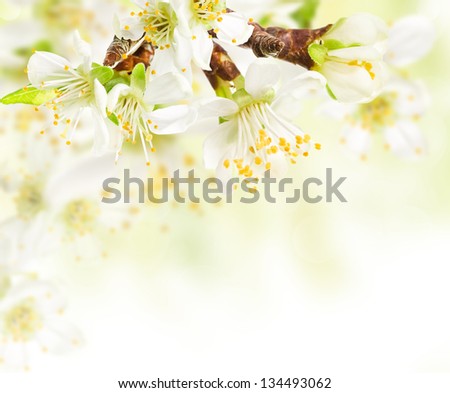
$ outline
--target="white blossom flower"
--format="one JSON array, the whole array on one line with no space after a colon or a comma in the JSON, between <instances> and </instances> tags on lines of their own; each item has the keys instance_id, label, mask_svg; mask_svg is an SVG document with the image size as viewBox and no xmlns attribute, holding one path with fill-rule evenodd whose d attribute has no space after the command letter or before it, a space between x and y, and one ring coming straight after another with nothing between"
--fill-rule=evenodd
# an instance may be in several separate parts
<instances>
[{"instance_id":1,"label":"white blossom flower","mask_svg":"<svg viewBox=\"0 0 450 393\"><path fill-rule=\"evenodd\" d=\"M222 0L174 0L174 6L179 20L181 33L186 37L190 39L193 59L199 67L206 70L210 70L210 61L213 48L213 43L209 31L213 30L217 37L219 43L224 43L236 45L240 45L246 43L251 36L254 28L248 24L249 20L243 16L235 12L227 12L226 1Z\"/></svg>"},{"instance_id":2,"label":"white blossom flower","mask_svg":"<svg viewBox=\"0 0 450 393\"><path fill-rule=\"evenodd\" d=\"M77 67L66 59L49 52L36 52L30 59L28 66L28 76L32 85L38 89L55 90L57 97L45 105L54 111L54 126L62 125L64 129L62 136L67 139L67 144L71 143L72 135L76 130L82 114L87 110L91 112L95 127L94 132L94 151L101 154L109 147L109 137L105 121L106 114L107 92L98 78L102 78L103 67L96 69L91 66L91 51L89 45L81 39L77 32L74 36L75 49L84 61Z\"/></svg>"},{"instance_id":3,"label":"white blossom flower","mask_svg":"<svg viewBox=\"0 0 450 393\"><path fill-rule=\"evenodd\" d=\"M187 97L191 92L191 88L186 79L175 73L167 73L153 78L149 69L146 74L144 65L137 65L133 72L130 85L118 84L110 91L108 98L108 110L115 115L121 128L117 145L117 159L124 141L135 143L139 136L148 165L150 165L147 145L154 152L152 141L153 133L162 135L182 133L196 120L196 111L188 105L174 105L162 108L156 106L168 105Z\"/></svg>"},{"instance_id":4,"label":"white blossom flower","mask_svg":"<svg viewBox=\"0 0 450 393\"><path fill-rule=\"evenodd\" d=\"M14 209L6 220L0 223L0 241L7 241L5 248L0 244L0 254L3 258L0 263L13 269L19 266L35 265L35 261L51 257L57 250L72 251L65 256L66 260L72 257L75 261L88 260L92 261L103 259L105 254L104 244L97 239L99 235L107 235L121 228L124 222L133 223L136 217L134 206L117 204L113 205L101 204L103 179L115 176L114 154L97 157L80 158L72 155L49 165L43 158L48 149L42 149L47 145L39 145L35 150L35 155L26 162L22 161L17 165L8 169L15 175L0 182L0 187L11 199ZM66 152L72 152L72 148Z\"/></svg>"},{"instance_id":5,"label":"white blossom flower","mask_svg":"<svg viewBox=\"0 0 450 393\"><path fill-rule=\"evenodd\" d=\"M189 67L192 59L200 68L210 70L210 60L213 48L213 41L210 33L213 29L219 41L239 45L245 43L251 36L253 29L248 23L248 19L235 12L227 13L225 0L152 0L148 1L142 0L136 0L135 3L143 10L139 12L132 12L131 16L119 22L116 34L127 39L140 40L144 34L146 39L159 49L156 56L164 56L165 62L168 66L175 61L178 70L186 71Z\"/></svg>"},{"instance_id":6,"label":"white blossom flower","mask_svg":"<svg viewBox=\"0 0 450 393\"><path fill-rule=\"evenodd\" d=\"M400 78L393 78L386 86L382 93L370 103L358 105L346 105L333 102L326 105L322 110L332 118L344 120L345 124L340 141L362 159L366 161L374 137L379 136L384 138L383 147L402 158L416 158L426 153L426 144L418 123L426 111L429 101L427 91L421 83L415 82Z\"/></svg>"},{"instance_id":7,"label":"white blossom flower","mask_svg":"<svg viewBox=\"0 0 450 393\"><path fill-rule=\"evenodd\" d=\"M387 26L381 19L369 14L356 14L348 18L341 19L323 36L309 47L309 53L315 63L314 70L324 75L327 81L330 94L341 102L367 102L374 98L382 89L385 79L385 75L383 59L384 51L382 44L387 38L388 31Z\"/></svg>"},{"instance_id":8,"label":"white blossom flower","mask_svg":"<svg viewBox=\"0 0 450 393\"><path fill-rule=\"evenodd\" d=\"M23 280L10 289L0 303L0 366L29 370L31 361L38 353L62 353L80 346L82 342L81 334L75 327L66 321L64 317L65 303L56 287L49 282L30 280Z\"/></svg>"},{"instance_id":9,"label":"white blossom flower","mask_svg":"<svg viewBox=\"0 0 450 393\"><path fill-rule=\"evenodd\" d=\"M362 159L365 160L372 145L373 138L377 136L383 136L384 140L383 144L385 149L403 158L417 158L424 154L427 148L425 139L418 125L418 121L422 118L429 106L430 101L428 93L424 85L397 73L394 67L408 65L418 60L430 51L434 42L435 32L430 20L424 17L414 15L399 20L390 29L387 44L388 50L385 57L385 62L391 66L388 70L390 75L386 85L377 97L367 104L358 105L342 104L330 101L323 106L322 111L334 119L345 120L345 125L342 132L341 142Z\"/></svg>"},{"instance_id":10,"label":"white blossom flower","mask_svg":"<svg viewBox=\"0 0 450 393\"><path fill-rule=\"evenodd\" d=\"M404 67L414 63L423 58L432 48L435 42L436 36L436 29L430 19L421 15L411 15L400 19L392 25L389 31L389 36L385 61L390 65L396 67Z\"/></svg>"},{"instance_id":11,"label":"white blossom flower","mask_svg":"<svg viewBox=\"0 0 450 393\"><path fill-rule=\"evenodd\" d=\"M241 176L250 177L259 176L267 170L271 170L276 176L286 170L286 162L296 163L299 158L307 157L312 149L321 150L320 144L313 143L311 137L303 132L287 118L282 106L294 99L299 90L313 88L323 88L324 84L323 78L317 73L309 72L290 80L284 85L278 86L281 76L281 70L278 64L264 59L259 59L249 67L245 80L245 89L240 89L234 94L232 99L219 98L211 101L201 110L201 116L213 116L220 117L222 121L207 139L204 146L204 160L207 168L217 168L218 172L228 177L235 171Z\"/></svg>"}]
</instances>

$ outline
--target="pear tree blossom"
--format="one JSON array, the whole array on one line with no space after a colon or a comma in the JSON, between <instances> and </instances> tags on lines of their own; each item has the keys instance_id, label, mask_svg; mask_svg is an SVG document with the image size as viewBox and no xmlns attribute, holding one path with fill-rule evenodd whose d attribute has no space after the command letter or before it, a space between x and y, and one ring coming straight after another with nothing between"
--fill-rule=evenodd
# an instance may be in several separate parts
<instances>
[{"instance_id":1,"label":"pear tree blossom","mask_svg":"<svg viewBox=\"0 0 450 393\"><path fill-rule=\"evenodd\" d=\"M345 124L341 133L340 142L355 154L363 160L367 159L374 138L379 135L383 140L382 145L384 149L402 158L419 158L427 152L427 144L419 125L419 121L423 118L430 104L430 99L426 88L422 82L414 80L398 71L399 67L409 65L419 60L432 48L435 37L435 32L430 20L424 17L412 15L397 21L390 29L387 44L388 50L385 56L385 61L389 66L388 70L389 79L379 95L370 102L365 104L344 104L336 102L328 102L319 110L334 119L342 120ZM412 49L411 45L417 46L418 50L401 50L406 47Z\"/></svg>"},{"instance_id":2,"label":"pear tree blossom","mask_svg":"<svg viewBox=\"0 0 450 393\"><path fill-rule=\"evenodd\" d=\"M41 354L51 353L60 354L81 346L83 341L82 336L78 329L64 317L66 305L64 299L55 285L47 281L25 279L13 284L0 303L0 366L8 368L28 371L34 358Z\"/></svg>"},{"instance_id":3,"label":"pear tree blossom","mask_svg":"<svg viewBox=\"0 0 450 393\"><path fill-rule=\"evenodd\" d=\"M383 59L384 53L383 42L387 39L388 33L387 25L379 18L369 14L356 14L348 18L341 19L323 36L316 42L309 46L308 51L315 63L312 69L324 75L327 81L330 94L340 102L367 102L376 96L382 89L385 79L385 73Z\"/></svg>"},{"instance_id":4,"label":"pear tree blossom","mask_svg":"<svg viewBox=\"0 0 450 393\"><path fill-rule=\"evenodd\" d=\"M218 98L206 103L201 112L201 116L212 116L219 117L223 120L211 134L205 142L204 149L204 160L207 168L216 168L221 172L236 173L247 178L256 177L269 170L278 175L283 173L286 168L286 162L294 164L308 156L314 150L321 150L321 144L313 142L311 136L305 133L290 119L283 116L286 112L283 107L287 102L288 98L292 99L299 90L318 86L323 87L325 80L318 74L311 71L289 81L286 85L278 86L281 78L281 69L277 64L259 59L249 67L245 80L245 86L234 93L231 99L223 98Z\"/></svg>"},{"instance_id":5,"label":"pear tree blossom","mask_svg":"<svg viewBox=\"0 0 450 393\"><path fill-rule=\"evenodd\" d=\"M92 56L90 46L82 40L77 32L74 36L75 50L82 59L81 65L75 65L66 59L49 52L36 52L30 59L27 70L29 79L34 88L55 92L54 98L44 104L54 112L53 126L62 126L63 130L61 135L67 140L67 144L71 144L73 134L76 130L84 110L90 111L95 125L94 138L94 150L98 153L105 153L109 143L109 136L105 121L106 113L107 93L102 83L107 82L112 76L112 71L110 72L104 67L92 67Z\"/></svg>"},{"instance_id":6,"label":"pear tree blossom","mask_svg":"<svg viewBox=\"0 0 450 393\"><path fill-rule=\"evenodd\" d=\"M143 65L138 65L133 72L130 85L118 84L111 90L108 96L108 109L110 113L114 114L121 129L117 146L117 159L120 153L124 141L135 143L138 136L143 147L147 165L150 165L148 150L155 151L152 142L153 134L164 135L182 133L196 120L196 111L187 105L173 105L163 108L155 108L158 106L170 104L180 100L189 95L191 88L185 79L176 73L169 73L153 78L150 72L146 73Z\"/></svg>"},{"instance_id":7,"label":"pear tree blossom","mask_svg":"<svg viewBox=\"0 0 450 393\"><path fill-rule=\"evenodd\" d=\"M244 44L251 36L253 29L248 23L248 19L236 12L227 13L226 0L152 0L148 1L140 0L134 2L142 11L132 12L130 16L120 21L115 35L136 41L143 37L160 50L157 56L162 55L169 68L171 63L176 64L178 69L184 72L189 68L192 59L200 67L206 70L210 69L210 63L213 46L211 31L215 33L219 41L236 45Z\"/></svg>"}]
</instances>

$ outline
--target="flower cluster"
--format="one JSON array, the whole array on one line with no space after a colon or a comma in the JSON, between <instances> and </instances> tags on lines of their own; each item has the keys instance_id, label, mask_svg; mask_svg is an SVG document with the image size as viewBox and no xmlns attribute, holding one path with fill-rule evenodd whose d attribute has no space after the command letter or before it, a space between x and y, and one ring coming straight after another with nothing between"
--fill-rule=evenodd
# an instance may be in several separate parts
<instances>
[{"instance_id":1,"label":"flower cluster","mask_svg":"<svg viewBox=\"0 0 450 393\"><path fill-rule=\"evenodd\" d=\"M227 12L226 1L222 0L153 0L147 1L139 0L135 2L140 9L137 13L133 11L129 17L118 22L119 28L116 35L122 38L134 40L144 39L158 48L158 54L163 55L167 67L174 66L184 72L191 66L191 59L201 68L206 70L210 69L210 61L213 50L213 33L220 42L238 45L246 43L253 32L253 27L248 24L248 20L243 16L235 12Z\"/></svg>"},{"instance_id":2,"label":"flower cluster","mask_svg":"<svg viewBox=\"0 0 450 393\"><path fill-rule=\"evenodd\" d=\"M320 143L312 143L312 137L300 130L295 118L277 114L284 95L290 95L297 88L305 90L311 78L321 83L320 89L327 90L333 98L341 102L359 102L372 100L383 86L383 44L387 35L387 28L381 20L371 15L361 14L339 20L336 24L315 30L264 29L252 20L227 8L225 1L200 0L136 1L139 10L131 12L129 17L115 20L116 36L107 53L104 66L94 63L90 46L75 33L74 48L81 61L75 64L53 53L38 51L30 59L27 70L31 85L26 88L21 101L9 96L3 101L24 102L31 97L30 103L46 107L54 112L51 126L61 129L60 134L69 146L84 113L90 113L93 125L94 152L100 155L115 149L117 161L125 143L141 143L147 165L151 166L150 152L156 152L152 142L154 135L181 134L194 126L199 118L214 117L221 124L205 144L205 166L233 168L242 176L251 177L262 169L277 172L287 162L295 163L315 149L320 149ZM271 56L280 59L263 67L256 61L244 77L235 63L224 50L224 46L252 48L257 57ZM192 76L197 66L205 73L220 100L216 100L214 104L194 101ZM278 89L277 85L283 64L282 60L298 65L291 80L285 82L290 89ZM211 160L218 151L222 156ZM212 164L220 159L222 165ZM222 144L217 147L213 140ZM208 108L214 108L208 115Z\"/></svg>"}]
</instances>

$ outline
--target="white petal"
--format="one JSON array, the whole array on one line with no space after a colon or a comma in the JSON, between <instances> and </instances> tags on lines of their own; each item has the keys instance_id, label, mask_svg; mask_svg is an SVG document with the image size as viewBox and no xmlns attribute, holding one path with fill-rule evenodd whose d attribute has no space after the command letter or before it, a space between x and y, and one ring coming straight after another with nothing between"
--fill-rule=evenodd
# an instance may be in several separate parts
<instances>
[{"instance_id":1,"label":"white petal","mask_svg":"<svg viewBox=\"0 0 450 393\"><path fill-rule=\"evenodd\" d=\"M94 86L95 100L96 108L100 114L104 117L106 117L106 111L107 105L108 95L104 86L96 79L94 82Z\"/></svg>"},{"instance_id":2,"label":"white petal","mask_svg":"<svg viewBox=\"0 0 450 393\"><path fill-rule=\"evenodd\" d=\"M83 341L82 335L80 331L72 325L68 323L59 316L54 316L53 318L49 318L46 320L45 327L38 332L37 339L40 345L51 353L61 355L81 345Z\"/></svg>"},{"instance_id":3,"label":"white petal","mask_svg":"<svg viewBox=\"0 0 450 393\"><path fill-rule=\"evenodd\" d=\"M277 154L271 156L270 160L271 164L271 168L270 170L271 176L277 178L281 178L286 175L286 174L289 169L288 161L286 160L286 156L279 151Z\"/></svg>"},{"instance_id":4,"label":"white petal","mask_svg":"<svg viewBox=\"0 0 450 393\"><path fill-rule=\"evenodd\" d=\"M201 118L208 118L212 117L216 118L230 116L237 113L239 109L238 105L233 101L229 99L217 97L216 98L208 99L200 103L199 116Z\"/></svg>"},{"instance_id":5,"label":"white petal","mask_svg":"<svg viewBox=\"0 0 450 393\"><path fill-rule=\"evenodd\" d=\"M241 45L247 42L253 33L254 27L248 24L248 19L241 15L237 13L233 12L234 13L228 13L221 16L221 22L216 21L216 26L219 30L217 34L218 39L229 44L237 45Z\"/></svg>"},{"instance_id":6,"label":"white petal","mask_svg":"<svg viewBox=\"0 0 450 393\"><path fill-rule=\"evenodd\" d=\"M188 97L192 93L192 89L187 80L178 73L167 73L154 79L153 79L148 82L144 100L150 105L165 104L171 104Z\"/></svg>"},{"instance_id":7,"label":"white petal","mask_svg":"<svg viewBox=\"0 0 450 393\"><path fill-rule=\"evenodd\" d=\"M323 92L326 85L326 80L320 73L313 71L308 71L286 82L284 86L278 91L277 97L287 96L291 96L298 100Z\"/></svg>"},{"instance_id":8,"label":"white petal","mask_svg":"<svg viewBox=\"0 0 450 393\"><path fill-rule=\"evenodd\" d=\"M191 37L187 38L186 36L182 35L178 27L174 29L173 45L175 49L175 53L177 69L178 71L181 69L187 69L191 67L192 53L192 48L190 44Z\"/></svg>"},{"instance_id":9,"label":"white petal","mask_svg":"<svg viewBox=\"0 0 450 393\"><path fill-rule=\"evenodd\" d=\"M342 139L344 142L346 147L350 149L354 153L355 153L359 156L365 155L369 150L371 146L371 136L370 131L363 128L357 124L349 125L351 124L346 124L342 131Z\"/></svg>"},{"instance_id":10,"label":"white petal","mask_svg":"<svg viewBox=\"0 0 450 393\"><path fill-rule=\"evenodd\" d=\"M148 0L132 0L132 3L136 4L137 6L143 10L147 8Z\"/></svg>"},{"instance_id":11,"label":"white petal","mask_svg":"<svg viewBox=\"0 0 450 393\"><path fill-rule=\"evenodd\" d=\"M151 119L154 125L159 127L155 130L152 131L156 134L161 135L177 134L185 132L197 119L197 112L193 108L186 105L179 105L153 111L148 118Z\"/></svg>"},{"instance_id":12,"label":"white petal","mask_svg":"<svg viewBox=\"0 0 450 393\"><path fill-rule=\"evenodd\" d=\"M245 82L245 88L249 94L251 94L255 99L262 98L265 94L271 90L276 89L278 82L280 81L281 73L279 66L271 61L267 61L266 59L259 59L250 66L246 75Z\"/></svg>"},{"instance_id":13,"label":"white petal","mask_svg":"<svg viewBox=\"0 0 450 393\"><path fill-rule=\"evenodd\" d=\"M74 47L77 54L84 59L86 58L91 59L92 57L92 52L91 47L86 41L82 40L82 39L78 31L76 31L75 30L73 39L74 43Z\"/></svg>"},{"instance_id":14,"label":"white petal","mask_svg":"<svg viewBox=\"0 0 450 393\"><path fill-rule=\"evenodd\" d=\"M119 99L122 94L125 94L130 91L130 87L128 85L122 84L118 84L109 92L108 96L107 105L107 109L112 112L113 112L117 103Z\"/></svg>"},{"instance_id":15,"label":"white petal","mask_svg":"<svg viewBox=\"0 0 450 393\"><path fill-rule=\"evenodd\" d=\"M170 0L171 7L175 12L178 19L176 28L174 30L174 35L176 30L178 33L190 39L192 35L190 26L192 22L195 18L190 2L185 0Z\"/></svg>"},{"instance_id":16,"label":"white petal","mask_svg":"<svg viewBox=\"0 0 450 393\"><path fill-rule=\"evenodd\" d=\"M251 50L237 46L220 42L220 44L228 53L230 57L236 65L240 72L244 75L248 74L248 69L252 63L258 59ZM299 67L295 66L298 71Z\"/></svg>"},{"instance_id":17,"label":"white petal","mask_svg":"<svg viewBox=\"0 0 450 393\"><path fill-rule=\"evenodd\" d=\"M426 144L422 132L418 126L418 125L410 121L403 120L398 122L393 126L386 129L385 136L386 141L393 153L403 158L418 158L426 152Z\"/></svg>"},{"instance_id":18,"label":"white petal","mask_svg":"<svg viewBox=\"0 0 450 393\"><path fill-rule=\"evenodd\" d=\"M424 84L418 81L410 81L406 79L398 78L394 78L389 81L383 92L395 94L395 110L398 115L406 117L415 117L424 115L430 104L431 100L428 92Z\"/></svg>"},{"instance_id":19,"label":"white petal","mask_svg":"<svg viewBox=\"0 0 450 393\"><path fill-rule=\"evenodd\" d=\"M228 121L218 126L204 142L204 164L207 169L215 169L219 167L223 164L222 160L224 159L225 155L230 149L236 137L237 127L236 121Z\"/></svg>"},{"instance_id":20,"label":"white petal","mask_svg":"<svg viewBox=\"0 0 450 393\"><path fill-rule=\"evenodd\" d=\"M431 21L426 17L418 15L413 15L401 19L391 28L388 43L388 49L385 58L386 62L398 67L403 67L412 64L425 56L432 48L435 42L436 36L436 30Z\"/></svg>"},{"instance_id":21,"label":"white petal","mask_svg":"<svg viewBox=\"0 0 450 393\"><path fill-rule=\"evenodd\" d=\"M100 115L97 111L93 110L92 112L94 131L94 136L93 153L98 156L102 155L108 151L110 143L110 139L107 125L106 124L106 119Z\"/></svg>"},{"instance_id":22,"label":"white petal","mask_svg":"<svg viewBox=\"0 0 450 393\"><path fill-rule=\"evenodd\" d=\"M334 27L328 32L324 38L336 40L348 46L356 44L363 45L371 45L383 40L387 39L388 33L388 29L386 23L376 16L366 13L358 13L336 23Z\"/></svg>"},{"instance_id":23,"label":"white petal","mask_svg":"<svg viewBox=\"0 0 450 393\"><path fill-rule=\"evenodd\" d=\"M129 39L135 41L139 40L143 36L144 32L145 23L139 19L135 17L127 17L120 20L116 20L115 31L116 36L120 38Z\"/></svg>"},{"instance_id":24,"label":"white petal","mask_svg":"<svg viewBox=\"0 0 450 393\"><path fill-rule=\"evenodd\" d=\"M162 75L169 72L179 72L178 68L178 64L176 62L176 54L175 49L171 47L167 49L161 50L156 50L155 54L151 63L149 70L149 72L157 76Z\"/></svg>"},{"instance_id":25,"label":"white petal","mask_svg":"<svg viewBox=\"0 0 450 393\"><path fill-rule=\"evenodd\" d=\"M292 79L284 81L286 82L278 92L276 97L272 104L272 107L277 114L290 121L296 121L300 117L308 99L312 99L318 97L327 99L328 96L325 89L326 85L326 79L319 73L311 71L306 71L306 72ZM283 74L283 79L286 77Z\"/></svg>"},{"instance_id":26,"label":"white petal","mask_svg":"<svg viewBox=\"0 0 450 393\"><path fill-rule=\"evenodd\" d=\"M37 52L31 56L28 65L28 77L32 85L38 88L42 88L41 84L47 81L68 79L74 76L70 72L65 70L66 66L73 68L70 62L64 58L49 52Z\"/></svg>"},{"instance_id":27,"label":"white petal","mask_svg":"<svg viewBox=\"0 0 450 393\"><path fill-rule=\"evenodd\" d=\"M371 101L380 91L384 83L385 74L380 64L374 63L372 71L375 74L374 78L365 68L358 66L352 66L345 64L334 62L326 62L322 68L322 73L326 78L329 86L338 101L345 103L361 103Z\"/></svg>"},{"instance_id":28,"label":"white petal","mask_svg":"<svg viewBox=\"0 0 450 393\"><path fill-rule=\"evenodd\" d=\"M204 70L211 70L210 65L213 48L214 43L209 34L204 28L203 25L196 25L192 30L191 45L192 49L192 53L193 59L197 66L198 66Z\"/></svg>"},{"instance_id":29,"label":"white petal","mask_svg":"<svg viewBox=\"0 0 450 393\"><path fill-rule=\"evenodd\" d=\"M329 51L328 54L331 57L335 57L351 61L354 60L359 60L370 61L381 60L383 57L382 53L372 46L360 46L358 47L353 47L335 50Z\"/></svg>"},{"instance_id":30,"label":"white petal","mask_svg":"<svg viewBox=\"0 0 450 393\"><path fill-rule=\"evenodd\" d=\"M353 116L359 108L359 104L343 104L330 98L318 108L318 114L322 116L322 115L334 120L338 120L340 121L344 120L348 116Z\"/></svg>"}]
</instances>

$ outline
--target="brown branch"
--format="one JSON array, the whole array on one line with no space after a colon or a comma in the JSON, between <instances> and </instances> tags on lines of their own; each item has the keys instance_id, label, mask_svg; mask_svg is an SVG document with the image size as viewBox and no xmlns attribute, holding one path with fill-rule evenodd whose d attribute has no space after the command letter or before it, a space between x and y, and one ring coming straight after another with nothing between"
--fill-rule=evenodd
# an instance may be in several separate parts
<instances>
[{"instance_id":1,"label":"brown branch","mask_svg":"<svg viewBox=\"0 0 450 393\"><path fill-rule=\"evenodd\" d=\"M271 27L265 28L254 22L249 22L254 28L252 36L242 47L251 49L257 57L272 57L282 60L310 69L315 65L308 52L308 48L314 41L318 40L332 28L331 24L319 29L287 29L279 27ZM115 70L131 72L136 64L142 63L148 68L152 60L156 48L149 43L145 41L135 53L127 55L138 41L125 40L115 37L107 51L104 63L105 66L114 67ZM237 68L223 48L215 44L211 62L212 71L206 71L205 73L213 86L218 84L217 78L227 81L232 81L240 74ZM212 29L210 33L212 37L218 38ZM228 8L227 12L234 12Z\"/></svg>"},{"instance_id":2,"label":"brown branch","mask_svg":"<svg viewBox=\"0 0 450 393\"><path fill-rule=\"evenodd\" d=\"M149 67L156 51L150 42L144 41L134 53L129 54L133 47L137 45L139 41L136 41L121 39L115 36L113 41L107 50L103 65L110 67L114 67L114 70L121 71L131 72L137 64L143 63L146 68Z\"/></svg>"},{"instance_id":3,"label":"brown branch","mask_svg":"<svg viewBox=\"0 0 450 393\"><path fill-rule=\"evenodd\" d=\"M234 80L241 75L241 74L237 67L228 54L221 46L214 42L214 47L213 52L210 63L211 71L204 71L213 88L215 89L220 85L220 80L230 82Z\"/></svg>"},{"instance_id":4,"label":"brown branch","mask_svg":"<svg viewBox=\"0 0 450 393\"><path fill-rule=\"evenodd\" d=\"M285 47L285 43L276 37L268 33L263 27L256 23L249 23L254 26L254 30L252 35L248 42L242 45L242 47L248 48L253 50L254 54L258 57L278 57L284 48Z\"/></svg>"},{"instance_id":5,"label":"brown branch","mask_svg":"<svg viewBox=\"0 0 450 393\"><path fill-rule=\"evenodd\" d=\"M248 42L242 46L252 49L254 54L258 57L273 57L310 69L314 66L314 62L308 52L308 47L315 41L321 38L324 34L328 32L332 26L331 24L321 28L313 30L309 29L286 29L279 27L274 27L264 28L256 23L251 23L255 28L252 35Z\"/></svg>"}]
</instances>

